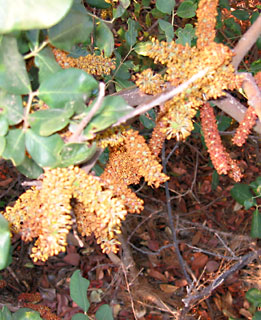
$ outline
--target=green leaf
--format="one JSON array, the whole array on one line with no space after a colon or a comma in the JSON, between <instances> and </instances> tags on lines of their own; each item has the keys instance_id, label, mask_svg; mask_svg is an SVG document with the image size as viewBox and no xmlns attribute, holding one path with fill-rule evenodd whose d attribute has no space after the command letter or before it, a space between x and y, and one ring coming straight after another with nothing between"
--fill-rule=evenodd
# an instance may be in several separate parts
<instances>
[{"instance_id":1,"label":"green leaf","mask_svg":"<svg viewBox=\"0 0 261 320\"><path fill-rule=\"evenodd\" d=\"M0 49L0 87L4 89L10 93L19 94L28 94L31 90L30 82L28 76L25 65L25 62L18 50L16 38L9 36L4 36L2 39Z\"/></svg>"},{"instance_id":2,"label":"green leaf","mask_svg":"<svg viewBox=\"0 0 261 320\"><path fill-rule=\"evenodd\" d=\"M256 238L261 239L261 215L257 208L253 213L253 215L251 227L251 232L250 234L252 238ZM259 301L260 303L260 307L261 305L261 301Z\"/></svg>"},{"instance_id":3,"label":"green leaf","mask_svg":"<svg viewBox=\"0 0 261 320\"><path fill-rule=\"evenodd\" d=\"M0 309L0 320L12 320L12 315L8 308L5 306L4 305L1 311Z\"/></svg>"},{"instance_id":4,"label":"green leaf","mask_svg":"<svg viewBox=\"0 0 261 320\"><path fill-rule=\"evenodd\" d=\"M90 282L90 281L82 277L80 273L80 270L76 270L73 274L70 280L70 295L72 299L85 313L88 311L90 304L87 298L87 290L89 286Z\"/></svg>"},{"instance_id":5,"label":"green leaf","mask_svg":"<svg viewBox=\"0 0 261 320\"><path fill-rule=\"evenodd\" d=\"M261 311L256 311L254 315L253 316L252 320L261 320Z\"/></svg>"},{"instance_id":6,"label":"green leaf","mask_svg":"<svg viewBox=\"0 0 261 320\"><path fill-rule=\"evenodd\" d=\"M106 2L103 0L85 0L85 2L86 2L93 7L100 9L107 9L111 7L111 4Z\"/></svg>"},{"instance_id":7,"label":"green leaf","mask_svg":"<svg viewBox=\"0 0 261 320\"><path fill-rule=\"evenodd\" d=\"M230 7L229 0L219 0L219 4L221 8L225 8L229 10L230 10Z\"/></svg>"},{"instance_id":8,"label":"green leaf","mask_svg":"<svg viewBox=\"0 0 261 320\"><path fill-rule=\"evenodd\" d=\"M5 148L6 144L6 138L1 136L0 137L0 156L1 156Z\"/></svg>"},{"instance_id":9,"label":"green leaf","mask_svg":"<svg viewBox=\"0 0 261 320\"><path fill-rule=\"evenodd\" d=\"M75 313L71 319L72 320L87 320L90 318L88 316L82 313L77 313L76 315Z\"/></svg>"},{"instance_id":10,"label":"green leaf","mask_svg":"<svg viewBox=\"0 0 261 320\"><path fill-rule=\"evenodd\" d=\"M166 36L166 40L169 42L172 41L172 40L174 36L174 32L173 25L170 23L164 20L160 19L158 19L160 29L164 32Z\"/></svg>"},{"instance_id":11,"label":"green leaf","mask_svg":"<svg viewBox=\"0 0 261 320\"><path fill-rule=\"evenodd\" d=\"M176 32L175 32L178 37L178 38L176 41L176 43L181 44L184 46L185 46L187 42L189 46L191 46L192 40L196 39L195 32L195 30L191 24L187 24L186 23L185 28L178 28Z\"/></svg>"},{"instance_id":12,"label":"green leaf","mask_svg":"<svg viewBox=\"0 0 261 320\"><path fill-rule=\"evenodd\" d=\"M39 312L33 311L32 309L26 308L22 308L13 314L13 320L42 320L42 318L40 316Z\"/></svg>"},{"instance_id":13,"label":"green leaf","mask_svg":"<svg viewBox=\"0 0 261 320\"><path fill-rule=\"evenodd\" d=\"M25 133L23 130L19 129L10 129L6 137L6 146L2 155L4 159L10 159L13 163L16 166L20 165L23 162L25 158Z\"/></svg>"},{"instance_id":14,"label":"green leaf","mask_svg":"<svg viewBox=\"0 0 261 320\"><path fill-rule=\"evenodd\" d=\"M150 118L147 116L143 114L139 117L139 119L145 128L150 130L154 128L155 126L155 121Z\"/></svg>"},{"instance_id":15,"label":"green leaf","mask_svg":"<svg viewBox=\"0 0 261 320\"><path fill-rule=\"evenodd\" d=\"M130 4L130 0L120 0L120 3L124 9L127 9L128 8Z\"/></svg>"},{"instance_id":16,"label":"green leaf","mask_svg":"<svg viewBox=\"0 0 261 320\"><path fill-rule=\"evenodd\" d=\"M114 96L109 96L104 98L102 105L98 112L94 116L84 131L84 136L88 139L92 138L93 134L103 130L107 128L117 121L121 117L131 112L133 108L127 105L125 101L122 97ZM89 108L93 107L91 105Z\"/></svg>"},{"instance_id":17,"label":"green leaf","mask_svg":"<svg viewBox=\"0 0 261 320\"><path fill-rule=\"evenodd\" d=\"M258 60L257 60L252 63L251 62L250 71L255 74L259 72L260 70L261 72L261 59L260 59Z\"/></svg>"},{"instance_id":18,"label":"green leaf","mask_svg":"<svg viewBox=\"0 0 261 320\"><path fill-rule=\"evenodd\" d=\"M72 4L73 0L40 0L36 1L26 0L20 1L4 0L0 0L0 33L7 33L16 30L42 29L51 27L62 19L66 14L69 10Z\"/></svg>"},{"instance_id":19,"label":"green leaf","mask_svg":"<svg viewBox=\"0 0 261 320\"><path fill-rule=\"evenodd\" d=\"M54 46L67 51L71 51L70 50L74 44L85 42L87 41L93 29L93 23L86 10L80 10L78 5L74 5L70 11L64 19L59 23L50 29L48 31L49 40Z\"/></svg>"},{"instance_id":20,"label":"green leaf","mask_svg":"<svg viewBox=\"0 0 261 320\"><path fill-rule=\"evenodd\" d=\"M71 165L74 165L79 164L88 160L94 155L96 150L96 146L94 144L90 147L87 146L86 143L69 143L64 145L59 154L60 160L59 167L67 167Z\"/></svg>"},{"instance_id":21,"label":"green leaf","mask_svg":"<svg viewBox=\"0 0 261 320\"><path fill-rule=\"evenodd\" d=\"M5 117L1 115L0 116L0 136L5 136L7 134L9 127L8 121L7 121L6 117Z\"/></svg>"},{"instance_id":22,"label":"green leaf","mask_svg":"<svg viewBox=\"0 0 261 320\"><path fill-rule=\"evenodd\" d=\"M97 88L98 84L96 80L93 77L82 70L72 68L70 69L65 69L52 75L41 83L39 89L39 98L45 102L50 108L63 108L66 102L73 101L84 101L91 95L92 91Z\"/></svg>"},{"instance_id":23,"label":"green leaf","mask_svg":"<svg viewBox=\"0 0 261 320\"><path fill-rule=\"evenodd\" d=\"M73 109L48 109L46 110L41 110L37 111L34 113L29 115L29 122L31 126L31 129L37 134L43 136L48 136L56 132L61 130L67 126L69 122L70 117L73 115L74 111Z\"/></svg>"},{"instance_id":24,"label":"green leaf","mask_svg":"<svg viewBox=\"0 0 261 320\"><path fill-rule=\"evenodd\" d=\"M252 288L247 291L245 296L248 301L253 304L255 308L256 308L261 306L261 290L259 290L256 288Z\"/></svg>"},{"instance_id":25,"label":"green leaf","mask_svg":"<svg viewBox=\"0 0 261 320\"><path fill-rule=\"evenodd\" d=\"M253 206L256 202L254 198L253 199L253 194L251 193L250 188L247 184L235 184L233 188L231 190L231 194L232 196L239 204L244 205L245 201L251 201L252 199Z\"/></svg>"},{"instance_id":26,"label":"green leaf","mask_svg":"<svg viewBox=\"0 0 261 320\"><path fill-rule=\"evenodd\" d=\"M234 18L230 17L232 18L229 18L225 20L224 21L225 26L226 26L236 35L240 35L241 33L241 28L239 24L234 20Z\"/></svg>"},{"instance_id":27,"label":"green leaf","mask_svg":"<svg viewBox=\"0 0 261 320\"><path fill-rule=\"evenodd\" d=\"M37 163L30 158L29 158L26 156L24 160L17 168L22 174L31 179L36 179L43 173L43 169L37 165Z\"/></svg>"},{"instance_id":28,"label":"green leaf","mask_svg":"<svg viewBox=\"0 0 261 320\"><path fill-rule=\"evenodd\" d=\"M39 79L40 83L41 83L51 75L52 75L62 70L60 66L56 61L51 49L49 47L45 48L36 54L35 59L35 64L39 69Z\"/></svg>"},{"instance_id":29,"label":"green leaf","mask_svg":"<svg viewBox=\"0 0 261 320\"><path fill-rule=\"evenodd\" d=\"M105 305L100 306L95 315L96 319L97 320L114 320L111 308L110 307L108 304L103 304Z\"/></svg>"},{"instance_id":30,"label":"green leaf","mask_svg":"<svg viewBox=\"0 0 261 320\"><path fill-rule=\"evenodd\" d=\"M231 14L238 19L244 21L244 20L248 20L249 18L249 13L245 10L241 9L237 9L233 11L231 11Z\"/></svg>"},{"instance_id":31,"label":"green leaf","mask_svg":"<svg viewBox=\"0 0 261 320\"><path fill-rule=\"evenodd\" d=\"M172 10L173 11L175 4L175 0L156 0L156 8L160 11L164 13L171 14Z\"/></svg>"},{"instance_id":32,"label":"green leaf","mask_svg":"<svg viewBox=\"0 0 261 320\"><path fill-rule=\"evenodd\" d=\"M24 115L24 111L22 103L22 99L20 95L10 94L5 91L0 89L0 114L6 117L10 125L14 125L19 124L22 120Z\"/></svg>"},{"instance_id":33,"label":"green leaf","mask_svg":"<svg viewBox=\"0 0 261 320\"><path fill-rule=\"evenodd\" d=\"M8 260L10 249L11 242L10 237L9 224L8 222L0 212L0 270L4 269L8 264Z\"/></svg>"},{"instance_id":34,"label":"green leaf","mask_svg":"<svg viewBox=\"0 0 261 320\"><path fill-rule=\"evenodd\" d=\"M221 116L217 116L218 129L219 131L223 131L227 130L230 126L232 122L232 119L229 117L223 115Z\"/></svg>"},{"instance_id":35,"label":"green leaf","mask_svg":"<svg viewBox=\"0 0 261 320\"><path fill-rule=\"evenodd\" d=\"M104 51L104 55L107 57L111 56L112 53L114 48L114 38L112 33L109 27L103 22L99 22L96 24L98 24L95 30L95 34L96 44L98 48L102 51Z\"/></svg>"},{"instance_id":36,"label":"green leaf","mask_svg":"<svg viewBox=\"0 0 261 320\"><path fill-rule=\"evenodd\" d=\"M215 191L219 183L219 176L216 170L214 170L212 176L211 190L214 191Z\"/></svg>"},{"instance_id":37,"label":"green leaf","mask_svg":"<svg viewBox=\"0 0 261 320\"><path fill-rule=\"evenodd\" d=\"M47 137L42 137L36 134L35 134L33 130L29 129L26 133L26 140L25 138L26 147L33 160L41 167L55 167L58 162L58 155L64 144L64 143L60 136L57 134Z\"/></svg>"},{"instance_id":38,"label":"green leaf","mask_svg":"<svg viewBox=\"0 0 261 320\"><path fill-rule=\"evenodd\" d=\"M191 18L195 16L196 15L196 11L197 5L195 4L191 1L183 1L178 8L177 13L178 16L182 18Z\"/></svg>"},{"instance_id":39,"label":"green leaf","mask_svg":"<svg viewBox=\"0 0 261 320\"><path fill-rule=\"evenodd\" d=\"M39 46L39 42L40 30L38 29L33 29L35 30L30 30L25 33L26 37L30 42L31 44L31 48L38 48Z\"/></svg>"},{"instance_id":40,"label":"green leaf","mask_svg":"<svg viewBox=\"0 0 261 320\"><path fill-rule=\"evenodd\" d=\"M250 183L250 186L253 190L257 196L261 197L261 176L260 176L256 178L256 180Z\"/></svg>"},{"instance_id":41,"label":"green leaf","mask_svg":"<svg viewBox=\"0 0 261 320\"><path fill-rule=\"evenodd\" d=\"M129 18L127 22L128 26L128 30L127 31L125 34L125 38L127 42L130 47L133 47L137 40L138 33L137 30L138 29L137 24L135 21L130 18Z\"/></svg>"},{"instance_id":42,"label":"green leaf","mask_svg":"<svg viewBox=\"0 0 261 320\"><path fill-rule=\"evenodd\" d=\"M151 43L152 42L149 41L145 42L140 42L135 45L134 50L137 54L147 56L149 52L149 47Z\"/></svg>"}]
</instances>

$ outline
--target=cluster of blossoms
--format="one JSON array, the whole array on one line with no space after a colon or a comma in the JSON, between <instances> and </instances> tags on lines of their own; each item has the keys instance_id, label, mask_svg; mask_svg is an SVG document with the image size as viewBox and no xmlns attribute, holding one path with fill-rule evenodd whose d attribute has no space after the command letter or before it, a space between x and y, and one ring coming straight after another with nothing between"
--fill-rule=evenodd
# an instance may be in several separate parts
<instances>
[{"instance_id":1,"label":"cluster of blossoms","mask_svg":"<svg viewBox=\"0 0 261 320\"><path fill-rule=\"evenodd\" d=\"M30 241L36 239L31 256L34 261L40 260L45 261L49 257L64 251L67 245L66 238L72 225L72 209L76 216L77 224L79 231L84 235L91 235L93 232L104 252L117 251L118 243L114 235L120 232L121 221L125 218L127 211L123 201L118 197L97 178L87 174L81 169L77 167L66 168L46 169L42 179L42 184L41 189L32 188L28 190L18 199L13 207L7 207L4 215L11 225L13 231L20 232L23 241ZM71 204L75 202L75 207Z\"/></svg>"},{"instance_id":2,"label":"cluster of blossoms","mask_svg":"<svg viewBox=\"0 0 261 320\"><path fill-rule=\"evenodd\" d=\"M242 82L242 78L236 74L234 69L231 63L233 54L232 50L228 47L222 44L214 42L215 34L215 29L218 0L201 0L197 10L197 15L198 21L196 26L197 44L195 47L184 46L173 42L160 42L154 39L146 46L146 55L154 60L155 63L160 63L166 66L166 72L164 77L154 75L150 69L143 71L140 75L136 76L136 83L143 93L155 94L161 92L164 87L164 81L169 83L174 86L180 85L202 70L207 70L206 75L194 82L185 90L182 93L175 96L164 104L157 116L156 125L153 131L149 146L153 154L157 157L160 152L163 141L166 139L176 138L178 140L183 140L187 138L193 129L193 120L198 109L201 110L202 127L205 127L205 138L208 142L209 152L214 166L218 173L228 174L236 181L240 180L241 174L236 162L232 160L221 144L221 139L217 130L215 117L213 113L205 112L213 109L206 102L207 100L214 99L225 95L224 90L229 90L240 89ZM253 108L249 107L244 119L240 125L232 142L240 147L245 142L250 131L256 122L257 116ZM257 83L259 78L256 76Z\"/></svg>"},{"instance_id":3,"label":"cluster of blossoms","mask_svg":"<svg viewBox=\"0 0 261 320\"><path fill-rule=\"evenodd\" d=\"M56 60L62 68L76 68L81 69L87 72L87 73L99 76L104 75L108 75L116 68L115 61L112 59L104 57L101 55L89 54L85 56L81 56L77 58L70 57L67 53L61 50L56 48L51 48Z\"/></svg>"}]
</instances>

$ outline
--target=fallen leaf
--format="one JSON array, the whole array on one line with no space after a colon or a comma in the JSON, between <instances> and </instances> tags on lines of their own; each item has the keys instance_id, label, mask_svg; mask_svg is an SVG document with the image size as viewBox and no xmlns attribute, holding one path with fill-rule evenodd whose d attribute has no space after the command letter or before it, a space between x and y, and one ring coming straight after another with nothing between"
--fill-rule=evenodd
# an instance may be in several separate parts
<instances>
[{"instance_id":1,"label":"fallen leaf","mask_svg":"<svg viewBox=\"0 0 261 320\"><path fill-rule=\"evenodd\" d=\"M159 285L161 290L166 293L171 293L175 292L178 288L177 286L166 284L161 284Z\"/></svg>"}]
</instances>

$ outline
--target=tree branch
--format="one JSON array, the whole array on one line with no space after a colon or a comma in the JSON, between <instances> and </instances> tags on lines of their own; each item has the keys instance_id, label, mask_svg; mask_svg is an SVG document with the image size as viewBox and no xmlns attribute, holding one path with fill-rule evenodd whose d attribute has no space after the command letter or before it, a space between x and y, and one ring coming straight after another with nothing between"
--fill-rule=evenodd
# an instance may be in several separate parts
<instances>
[{"instance_id":1,"label":"tree branch","mask_svg":"<svg viewBox=\"0 0 261 320\"><path fill-rule=\"evenodd\" d=\"M235 69L237 69L240 63L246 54L254 44L257 40L261 33L261 14L257 19L245 33L241 38L235 47L233 51L234 51L235 55L232 60L232 65L233 65Z\"/></svg>"}]
</instances>

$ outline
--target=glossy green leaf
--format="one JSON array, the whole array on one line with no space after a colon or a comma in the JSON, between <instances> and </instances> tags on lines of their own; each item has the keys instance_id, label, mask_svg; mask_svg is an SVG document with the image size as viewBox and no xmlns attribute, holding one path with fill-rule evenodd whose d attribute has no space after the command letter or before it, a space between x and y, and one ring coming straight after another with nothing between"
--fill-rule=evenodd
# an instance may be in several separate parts
<instances>
[{"instance_id":1,"label":"glossy green leaf","mask_svg":"<svg viewBox=\"0 0 261 320\"><path fill-rule=\"evenodd\" d=\"M7 117L5 117L1 115L0 116L0 136L5 136L7 133L9 128L9 124L6 118Z\"/></svg>"},{"instance_id":2,"label":"glossy green leaf","mask_svg":"<svg viewBox=\"0 0 261 320\"><path fill-rule=\"evenodd\" d=\"M108 304L103 304L105 305L100 306L95 315L96 320L114 320L111 308L110 307Z\"/></svg>"},{"instance_id":3,"label":"glossy green leaf","mask_svg":"<svg viewBox=\"0 0 261 320\"><path fill-rule=\"evenodd\" d=\"M70 117L73 115L74 111L73 109L48 109L46 110L41 110L37 111L34 113L30 114L29 118L29 122L32 130L37 134L43 136L48 136L56 132L61 130L67 126L69 122Z\"/></svg>"},{"instance_id":4,"label":"glossy green leaf","mask_svg":"<svg viewBox=\"0 0 261 320\"><path fill-rule=\"evenodd\" d=\"M29 158L26 156L24 160L17 168L22 174L31 179L36 179L43 173L43 169L37 165L37 163L30 158Z\"/></svg>"},{"instance_id":5,"label":"glossy green leaf","mask_svg":"<svg viewBox=\"0 0 261 320\"><path fill-rule=\"evenodd\" d=\"M261 307L261 290L259 290L256 288L252 288L247 291L245 296L248 301L253 304L255 308L260 307Z\"/></svg>"},{"instance_id":6,"label":"glossy green leaf","mask_svg":"<svg viewBox=\"0 0 261 320\"><path fill-rule=\"evenodd\" d=\"M154 128L155 126L155 121L146 115L142 114L143 115L140 115L139 119L145 128L150 130Z\"/></svg>"},{"instance_id":7,"label":"glossy green leaf","mask_svg":"<svg viewBox=\"0 0 261 320\"><path fill-rule=\"evenodd\" d=\"M99 49L105 53L103 54L107 57L111 56L112 53L114 48L114 38L112 33L109 27L103 22L98 22L95 30L95 34L96 44Z\"/></svg>"},{"instance_id":8,"label":"glossy green leaf","mask_svg":"<svg viewBox=\"0 0 261 320\"><path fill-rule=\"evenodd\" d=\"M9 309L5 306L3 306L3 307L0 311L0 320L12 320L12 315Z\"/></svg>"},{"instance_id":9,"label":"glossy green leaf","mask_svg":"<svg viewBox=\"0 0 261 320\"><path fill-rule=\"evenodd\" d=\"M233 11L231 11L231 14L238 19L244 21L244 20L248 20L249 18L249 13L245 10L241 9L237 9Z\"/></svg>"},{"instance_id":10,"label":"glossy green leaf","mask_svg":"<svg viewBox=\"0 0 261 320\"><path fill-rule=\"evenodd\" d=\"M59 154L59 158L60 162L59 163L59 167L67 167L71 165L74 165L79 164L88 160L94 155L96 150L96 146L94 144L90 147L87 146L86 143L69 143L64 145Z\"/></svg>"},{"instance_id":11,"label":"glossy green leaf","mask_svg":"<svg viewBox=\"0 0 261 320\"><path fill-rule=\"evenodd\" d=\"M19 94L28 94L31 90L30 82L28 76L25 65L25 62L18 50L16 38L9 36L4 36L2 39L0 49L0 87L4 89L10 93Z\"/></svg>"},{"instance_id":12,"label":"glossy green leaf","mask_svg":"<svg viewBox=\"0 0 261 320\"><path fill-rule=\"evenodd\" d=\"M230 117L222 115L223 116L217 116L217 120L218 128L219 131L223 131L227 130L230 126L232 122L232 119Z\"/></svg>"},{"instance_id":13,"label":"glossy green leaf","mask_svg":"<svg viewBox=\"0 0 261 320\"><path fill-rule=\"evenodd\" d=\"M90 282L90 281L85 278L81 277L80 270L76 270L73 274L70 280L70 295L73 301L85 312L87 312L89 308L90 304L87 298L87 290L89 286Z\"/></svg>"},{"instance_id":14,"label":"glossy green leaf","mask_svg":"<svg viewBox=\"0 0 261 320\"><path fill-rule=\"evenodd\" d=\"M175 4L175 0L156 0L156 8L160 11L167 14L171 14L172 10L173 11Z\"/></svg>"},{"instance_id":15,"label":"glossy green leaf","mask_svg":"<svg viewBox=\"0 0 261 320\"><path fill-rule=\"evenodd\" d=\"M13 314L13 320L42 320L42 318L40 316L39 312L33 311L32 309L26 308L21 308Z\"/></svg>"},{"instance_id":16,"label":"glossy green leaf","mask_svg":"<svg viewBox=\"0 0 261 320\"><path fill-rule=\"evenodd\" d=\"M241 33L241 28L239 24L234 20L234 18L230 17L232 18L229 18L225 20L224 21L225 26L231 30L235 35L240 35Z\"/></svg>"},{"instance_id":17,"label":"glossy green leaf","mask_svg":"<svg viewBox=\"0 0 261 320\"><path fill-rule=\"evenodd\" d=\"M116 19L120 17L125 13L126 9L123 8L121 4L119 4L116 9L114 7L113 12L113 19Z\"/></svg>"},{"instance_id":18,"label":"glossy green leaf","mask_svg":"<svg viewBox=\"0 0 261 320\"><path fill-rule=\"evenodd\" d=\"M133 20L130 17L127 22L128 26L128 30L126 31L125 36L126 41L130 47L133 47L134 45L137 41L138 32L137 23Z\"/></svg>"},{"instance_id":19,"label":"glossy green leaf","mask_svg":"<svg viewBox=\"0 0 261 320\"><path fill-rule=\"evenodd\" d=\"M39 98L43 100L50 108L63 108L67 102L74 101L84 101L91 95L92 91L97 88L98 84L96 80L93 77L82 70L71 68L73 69L66 69L52 75L47 79L42 82L39 88Z\"/></svg>"},{"instance_id":20,"label":"glossy green leaf","mask_svg":"<svg viewBox=\"0 0 261 320\"><path fill-rule=\"evenodd\" d=\"M94 133L98 132L107 128L113 124L121 117L131 112L133 109L132 107L128 106L123 98L117 96L109 97L109 96L104 98L102 105L98 112L97 112L84 131L84 134L88 140L89 139L92 138Z\"/></svg>"},{"instance_id":21,"label":"glossy green leaf","mask_svg":"<svg viewBox=\"0 0 261 320\"><path fill-rule=\"evenodd\" d=\"M24 161L25 157L25 132L21 129L10 129L6 137L6 146L2 155L3 158L11 160L15 166L19 165Z\"/></svg>"},{"instance_id":22,"label":"glossy green leaf","mask_svg":"<svg viewBox=\"0 0 261 320\"><path fill-rule=\"evenodd\" d=\"M6 138L1 136L0 137L0 156L1 156L5 148L6 144Z\"/></svg>"},{"instance_id":23,"label":"glossy green leaf","mask_svg":"<svg viewBox=\"0 0 261 320\"><path fill-rule=\"evenodd\" d=\"M77 313L76 315L75 313L71 319L72 320L87 320L90 318L88 316L82 313Z\"/></svg>"},{"instance_id":24,"label":"glossy green leaf","mask_svg":"<svg viewBox=\"0 0 261 320\"><path fill-rule=\"evenodd\" d=\"M253 213L253 215L251 227L251 232L250 234L252 238L256 238L261 239L261 213L260 213L257 208ZM260 303L261 305L261 302Z\"/></svg>"},{"instance_id":25,"label":"glossy green leaf","mask_svg":"<svg viewBox=\"0 0 261 320\"><path fill-rule=\"evenodd\" d=\"M147 56L149 52L149 47L151 43L152 42L149 41L145 42L140 42L135 45L134 50L137 54Z\"/></svg>"},{"instance_id":26,"label":"glossy green leaf","mask_svg":"<svg viewBox=\"0 0 261 320\"><path fill-rule=\"evenodd\" d=\"M107 2L106 2L103 0L86 0L84 1L93 7L100 9L107 9L111 7L111 4Z\"/></svg>"},{"instance_id":27,"label":"glossy green leaf","mask_svg":"<svg viewBox=\"0 0 261 320\"><path fill-rule=\"evenodd\" d=\"M230 7L229 0L219 0L219 4L221 8L225 8L229 10L232 9Z\"/></svg>"},{"instance_id":28,"label":"glossy green leaf","mask_svg":"<svg viewBox=\"0 0 261 320\"><path fill-rule=\"evenodd\" d=\"M6 33L10 32L14 30L18 30L41 29L48 28L59 22L66 14L69 10L72 4L73 0L40 0L36 1L28 0L19 1L7 0L0 0L0 33Z\"/></svg>"},{"instance_id":29,"label":"glossy green leaf","mask_svg":"<svg viewBox=\"0 0 261 320\"><path fill-rule=\"evenodd\" d=\"M259 72L260 70L261 72L261 59L260 59L258 60L257 60L252 63L251 62L250 71L255 74Z\"/></svg>"},{"instance_id":30,"label":"glossy green leaf","mask_svg":"<svg viewBox=\"0 0 261 320\"><path fill-rule=\"evenodd\" d=\"M22 103L22 99L20 95L10 94L5 91L0 89L0 115L2 115L6 117L10 125L15 125L21 122L23 118L24 114L24 111Z\"/></svg>"},{"instance_id":31,"label":"glossy green leaf","mask_svg":"<svg viewBox=\"0 0 261 320\"><path fill-rule=\"evenodd\" d=\"M10 237L11 237L9 229L9 224L8 222L0 212L0 270L4 269L8 264L9 253L10 249L11 242Z\"/></svg>"},{"instance_id":32,"label":"glossy green leaf","mask_svg":"<svg viewBox=\"0 0 261 320\"><path fill-rule=\"evenodd\" d=\"M250 183L250 186L253 190L257 196L261 197L261 176L260 176L256 178L256 180Z\"/></svg>"},{"instance_id":33,"label":"glossy green leaf","mask_svg":"<svg viewBox=\"0 0 261 320\"><path fill-rule=\"evenodd\" d=\"M261 311L256 311L254 315L253 316L252 320L261 320Z\"/></svg>"},{"instance_id":34,"label":"glossy green leaf","mask_svg":"<svg viewBox=\"0 0 261 320\"><path fill-rule=\"evenodd\" d=\"M238 183L240 184L235 184L233 188L231 190L231 194L232 196L236 201L242 205L244 205L245 201L252 201L253 205L256 203L255 199L253 198L253 194L251 193L249 185Z\"/></svg>"},{"instance_id":35,"label":"glossy green leaf","mask_svg":"<svg viewBox=\"0 0 261 320\"><path fill-rule=\"evenodd\" d=\"M167 42L168 42L172 41L174 36L174 32L173 25L170 23L164 20L160 19L158 20L160 29L165 33Z\"/></svg>"},{"instance_id":36,"label":"glossy green leaf","mask_svg":"<svg viewBox=\"0 0 261 320\"><path fill-rule=\"evenodd\" d=\"M30 41L30 45L32 49L39 47L39 42L40 30L38 29L33 29L35 30L30 30L26 31L25 35L28 40Z\"/></svg>"},{"instance_id":37,"label":"glossy green leaf","mask_svg":"<svg viewBox=\"0 0 261 320\"><path fill-rule=\"evenodd\" d=\"M33 160L41 167L55 167L58 162L58 155L64 144L64 143L60 136L57 134L47 137L43 137L36 134L31 129L26 131L26 140L25 138L26 147Z\"/></svg>"},{"instance_id":38,"label":"glossy green leaf","mask_svg":"<svg viewBox=\"0 0 261 320\"><path fill-rule=\"evenodd\" d=\"M177 37L176 43L181 44L184 46L187 44L190 46L191 46L193 40L196 39L195 32L195 30L191 24L187 24L186 23L185 28L177 28L179 29L175 32L178 38Z\"/></svg>"},{"instance_id":39,"label":"glossy green leaf","mask_svg":"<svg viewBox=\"0 0 261 320\"><path fill-rule=\"evenodd\" d=\"M36 54L35 59L35 64L39 69L39 79L40 83L41 83L46 79L52 75L62 70L60 66L56 61L51 49L49 47L45 48Z\"/></svg>"},{"instance_id":40,"label":"glossy green leaf","mask_svg":"<svg viewBox=\"0 0 261 320\"><path fill-rule=\"evenodd\" d=\"M87 41L93 29L93 24L91 19L87 12L82 10L79 10L78 6L74 5L70 11L64 19L59 23L50 29L48 31L49 40L54 46L67 51L71 51L70 50L74 44L85 42Z\"/></svg>"},{"instance_id":41,"label":"glossy green leaf","mask_svg":"<svg viewBox=\"0 0 261 320\"><path fill-rule=\"evenodd\" d=\"M182 18L191 18L195 16L196 14L197 5L195 4L191 1L183 1L179 6L177 11L177 15Z\"/></svg>"},{"instance_id":42,"label":"glossy green leaf","mask_svg":"<svg viewBox=\"0 0 261 320\"><path fill-rule=\"evenodd\" d=\"M130 0L120 0L120 3L124 9L127 9L128 8L130 4Z\"/></svg>"}]
</instances>

